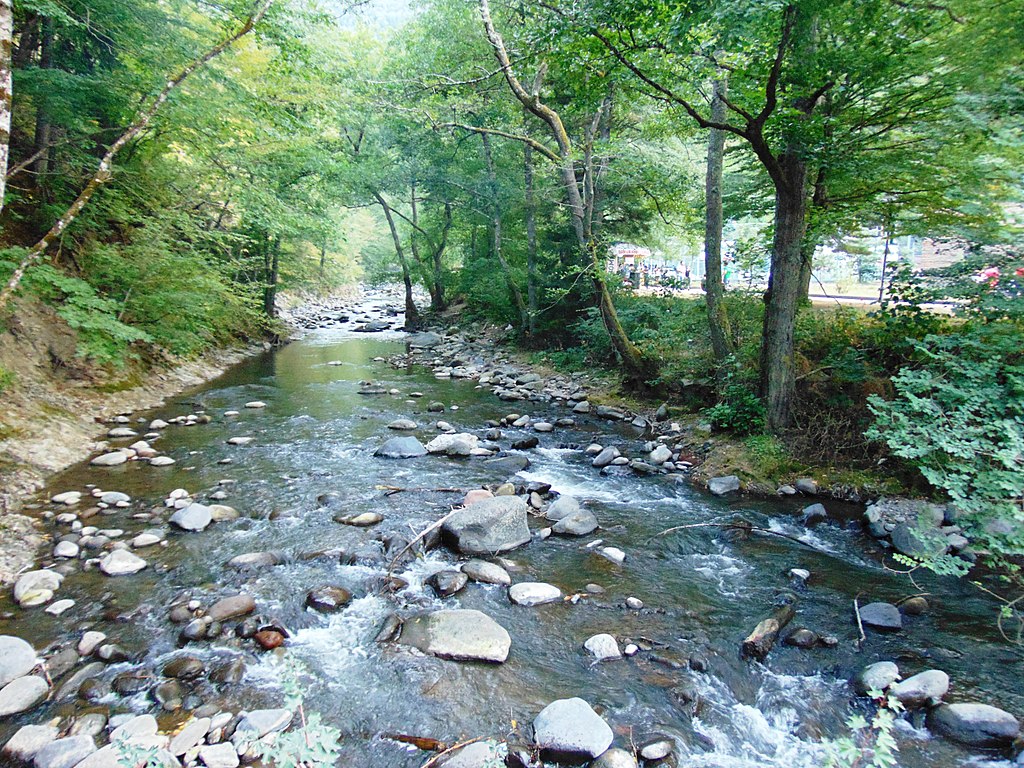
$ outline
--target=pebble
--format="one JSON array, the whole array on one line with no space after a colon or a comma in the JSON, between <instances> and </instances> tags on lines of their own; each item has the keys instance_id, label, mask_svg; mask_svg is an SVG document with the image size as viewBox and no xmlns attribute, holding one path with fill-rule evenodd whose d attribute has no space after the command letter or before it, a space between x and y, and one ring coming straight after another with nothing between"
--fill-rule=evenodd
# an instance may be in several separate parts
<instances>
[{"instance_id":1,"label":"pebble","mask_svg":"<svg viewBox=\"0 0 1024 768\"><path fill-rule=\"evenodd\" d=\"M100 570L107 576L118 576L134 574L146 568L148 564L146 561L126 550L116 549L100 560Z\"/></svg>"},{"instance_id":2,"label":"pebble","mask_svg":"<svg viewBox=\"0 0 1024 768\"><path fill-rule=\"evenodd\" d=\"M62 599L51 603L44 611L50 615L59 616L71 608L76 604L74 600L70 599Z\"/></svg>"},{"instance_id":3,"label":"pebble","mask_svg":"<svg viewBox=\"0 0 1024 768\"><path fill-rule=\"evenodd\" d=\"M82 636L77 646L77 652L82 656L89 656L107 639L107 635L98 631L87 631Z\"/></svg>"},{"instance_id":4,"label":"pebble","mask_svg":"<svg viewBox=\"0 0 1024 768\"><path fill-rule=\"evenodd\" d=\"M592 655L599 660L614 659L621 658L622 654L615 638L609 634L598 634L589 638L584 644L584 648Z\"/></svg>"}]
</instances>

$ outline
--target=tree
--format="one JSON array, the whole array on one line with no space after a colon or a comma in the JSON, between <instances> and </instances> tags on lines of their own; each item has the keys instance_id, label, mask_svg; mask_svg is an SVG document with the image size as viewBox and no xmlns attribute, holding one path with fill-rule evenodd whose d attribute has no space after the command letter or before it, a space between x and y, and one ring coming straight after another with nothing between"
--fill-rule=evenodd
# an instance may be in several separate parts
<instances>
[{"instance_id":1,"label":"tree","mask_svg":"<svg viewBox=\"0 0 1024 768\"><path fill-rule=\"evenodd\" d=\"M653 377L654 366L628 338L618 318L611 295L603 277L602 257L594 226L596 215L596 194L602 169L595 164L594 143L598 132L611 118L611 97L606 97L595 112L585 132L582 180L577 177L575 154L577 150L558 112L543 102L540 97L541 75L536 78L532 91L527 91L513 70L506 46L491 17L488 0L480 0L479 7L487 38L509 89L527 111L547 126L557 147L557 151L528 136L519 136L502 130L457 124L457 127L521 141L555 164L559 172L577 245L587 259L602 321L613 347L620 358L627 380L640 386Z\"/></svg>"},{"instance_id":2,"label":"tree","mask_svg":"<svg viewBox=\"0 0 1024 768\"><path fill-rule=\"evenodd\" d=\"M109 147L100 162L97 170L68 209L61 215L46 234L23 257L0 293L0 310L4 307L20 283L27 269L42 256L49 247L75 219L101 186L111 179L114 158L125 146L145 130L171 93L191 75L219 55L235 42L249 34L266 13L274 0L261 0L259 5L238 29L182 69L168 81L147 107L141 110L130 126Z\"/></svg>"}]
</instances>

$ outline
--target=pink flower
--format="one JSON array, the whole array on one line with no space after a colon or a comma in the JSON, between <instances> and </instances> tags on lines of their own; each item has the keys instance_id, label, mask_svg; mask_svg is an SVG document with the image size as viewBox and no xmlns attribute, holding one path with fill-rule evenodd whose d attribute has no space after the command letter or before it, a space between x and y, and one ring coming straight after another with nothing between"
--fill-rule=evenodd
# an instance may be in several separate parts
<instances>
[{"instance_id":1,"label":"pink flower","mask_svg":"<svg viewBox=\"0 0 1024 768\"><path fill-rule=\"evenodd\" d=\"M1024 267L1018 267L1015 271L1015 275L1018 277L1024 277Z\"/></svg>"},{"instance_id":2,"label":"pink flower","mask_svg":"<svg viewBox=\"0 0 1024 768\"><path fill-rule=\"evenodd\" d=\"M977 282L988 282L990 287L995 287L997 284L1001 275L1001 270L997 267L990 267L982 270L977 274L976 279Z\"/></svg>"}]
</instances>

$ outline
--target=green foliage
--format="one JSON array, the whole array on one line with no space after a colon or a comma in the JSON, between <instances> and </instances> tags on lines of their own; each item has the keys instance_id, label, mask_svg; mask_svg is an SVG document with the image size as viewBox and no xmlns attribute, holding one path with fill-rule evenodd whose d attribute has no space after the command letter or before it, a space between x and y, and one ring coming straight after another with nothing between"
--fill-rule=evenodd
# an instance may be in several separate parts
<instances>
[{"instance_id":1,"label":"green foliage","mask_svg":"<svg viewBox=\"0 0 1024 768\"><path fill-rule=\"evenodd\" d=\"M893 768L897 763L898 746L894 736L894 720L904 709L900 700L873 689L868 694L877 706L870 722L861 715L852 715L846 723L851 732L849 735L825 742L827 768Z\"/></svg>"},{"instance_id":2,"label":"green foliage","mask_svg":"<svg viewBox=\"0 0 1024 768\"><path fill-rule=\"evenodd\" d=\"M961 333L928 337L914 344L921 363L903 369L893 380L897 396L889 402L875 396L869 403L876 419L867 436L885 442L894 454L916 466L931 485L949 497L963 525L980 549L989 550L997 561L1015 573L1019 566L1006 559L1024 549L1024 347L1020 328L1013 323L967 327Z\"/></svg>"},{"instance_id":3,"label":"green foliage","mask_svg":"<svg viewBox=\"0 0 1024 768\"><path fill-rule=\"evenodd\" d=\"M744 440L744 446L759 476L774 479L780 478L799 470L799 465L792 457L784 444L776 437L769 435L751 435Z\"/></svg>"},{"instance_id":4,"label":"green foliage","mask_svg":"<svg viewBox=\"0 0 1024 768\"><path fill-rule=\"evenodd\" d=\"M285 698L284 705L287 709L299 712L302 723L301 727L278 734L272 742L256 742L255 746L261 759L274 768L330 768L336 764L340 754L340 730L324 724L319 713L306 714L303 704L304 692L309 682L302 679L307 670L299 662L288 656L281 666L281 685Z\"/></svg>"},{"instance_id":5,"label":"green foliage","mask_svg":"<svg viewBox=\"0 0 1024 768\"><path fill-rule=\"evenodd\" d=\"M94 287L84 280L69 275L49 265L41 265L29 274L27 282L29 288L42 298L55 306L57 312L77 334L79 354L100 364L121 367L125 364L128 350L135 342L152 342L152 337L144 331L122 322L121 315L124 308L121 303L98 295Z\"/></svg>"},{"instance_id":6,"label":"green foliage","mask_svg":"<svg viewBox=\"0 0 1024 768\"><path fill-rule=\"evenodd\" d=\"M7 369L0 365L0 394L2 394L12 386L16 380L16 376L14 372Z\"/></svg>"},{"instance_id":7,"label":"green foliage","mask_svg":"<svg viewBox=\"0 0 1024 768\"><path fill-rule=\"evenodd\" d=\"M704 411L704 415L714 429L731 432L738 435L758 434L764 430L766 411L761 399L746 385L741 383L729 383L723 389L718 403Z\"/></svg>"}]
</instances>

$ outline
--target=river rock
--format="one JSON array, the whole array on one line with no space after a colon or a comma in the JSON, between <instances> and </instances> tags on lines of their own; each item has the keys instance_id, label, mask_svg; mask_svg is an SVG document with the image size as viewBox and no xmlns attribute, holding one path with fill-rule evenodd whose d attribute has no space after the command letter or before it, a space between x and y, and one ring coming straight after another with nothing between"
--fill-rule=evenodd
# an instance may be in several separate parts
<instances>
[{"instance_id":1,"label":"river rock","mask_svg":"<svg viewBox=\"0 0 1024 768\"><path fill-rule=\"evenodd\" d=\"M352 601L352 593L344 587L329 585L323 585L308 592L306 598L306 606L321 613L335 613L341 610Z\"/></svg>"},{"instance_id":2,"label":"river rock","mask_svg":"<svg viewBox=\"0 0 1024 768\"><path fill-rule=\"evenodd\" d=\"M14 586L13 597L20 607L31 607L40 605L50 601L53 597L55 592L60 586L63 576L53 571L46 569L26 572L20 576Z\"/></svg>"},{"instance_id":3,"label":"river rock","mask_svg":"<svg viewBox=\"0 0 1024 768\"><path fill-rule=\"evenodd\" d=\"M227 566L239 570L255 569L259 568L275 566L282 562L281 556L273 552L252 552L238 555L232 558L227 562Z\"/></svg>"},{"instance_id":4,"label":"river rock","mask_svg":"<svg viewBox=\"0 0 1024 768\"><path fill-rule=\"evenodd\" d=\"M462 564L461 569L472 581L483 583L509 586L511 582L511 575L500 565L477 559Z\"/></svg>"},{"instance_id":5,"label":"river rock","mask_svg":"<svg viewBox=\"0 0 1024 768\"><path fill-rule=\"evenodd\" d=\"M460 571L450 570L444 570L433 574L425 581L441 598L449 597L461 591L466 585L468 581L468 576L464 573Z\"/></svg>"},{"instance_id":6,"label":"river rock","mask_svg":"<svg viewBox=\"0 0 1024 768\"><path fill-rule=\"evenodd\" d=\"M542 710L534 720L534 740L546 758L557 760L563 759L568 760L593 759L602 754L612 743L614 736L610 727L591 707L587 702L579 698L555 700Z\"/></svg>"},{"instance_id":7,"label":"river rock","mask_svg":"<svg viewBox=\"0 0 1024 768\"><path fill-rule=\"evenodd\" d=\"M210 504L209 508L212 520L215 522L229 522L239 519L240 513L233 507L221 504Z\"/></svg>"},{"instance_id":8,"label":"river rock","mask_svg":"<svg viewBox=\"0 0 1024 768\"><path fill-rule=\"evenodd\" d=\"M553 521L558 521L564 518L577 513L580 511L580 506L578 501L574 497L566 495L561 495L549 505L545 513L546 518Z\"/></svg>"},{"instance_id":9,"label":"river rock","mask_svg":"<svg viewBox=\"0 0 1024 768\"><path fill-rule=\"evenodd\" d=\"M479 438L475 435L467 433L458 433L440 435L427 443L425 447L428 453L463 457L470 456L479 443Z\"/></svg>"},{"instance_id":10,"label":"river rock","mask_svg":"<svg viewBox=\"0 0 1024 768\"><path fill-rule=\"evenodd\" d=\"M116 451L100 455L90 460L91 465L109 467L123 464L128 461L128 454L122 451Z\"/></svg>"},{"instance_id":11,"label":"river rock","mask_svg":"<svg viewBox=\"0 0 1024 768\"><path fill-rule=\"evenodd\" d=\"M859 609L861 621L865 626L883 630L898 630L902 628L902 618L897 607L889 603L881 602L875 602L865 605Z\"/></svg>"},{"instance_id":12,"label":"river rock","mask_svg":"<svg viewBox=\"0 0 1024 768\"><path fill-rule=\"evenodd\" d=\"M494 495L490 490L484 489L473 489L467 492L463 500L463 506L469 506L477 502L494 497Z\"/></svg>"},{"instance_id":13,"label":"river rock","mask_svg":"<svg viewBox=\"0 0 1024 768\"><path fill-rule=\"evenodd\" d=\"M598 634L589 638L584 644L584 648L592 655L599 660L614 659L621 658L622 655L616 640L611 634Z\"/></svg>"},{"instance_id":14,"label":"river rock","mask_svg":"<svg viewBox=\"0 0 1024 768\"><path fill-rule=\"evenodd\" d=\"M127 504L131 503L131 497L123 492L109 491L110 492L105 492L100 495L100 501L105 504L112 506Z\"/></svg>"},{"instance_id":15,"label":"river rock","mask_svg":"<svg viewBox=\"0 0 1024 768\"><path fill-rule=\"evenodd\" d=\"M900 673L897 665L890 661L880 661L867 666L854 678L853 683L855 691L859 696L867 696L873 690L884 692L894 683L900 679Z\"/></svg>"},{"instance_id":16,"label":"river rock","mask_svg":"<svg viewBox=\"0 0 1024 768\"><path fill-rule=\"evenodd\" d=\"M68 506L72 506L80 503L82 497L82 493L78 491L70 491L59 493L51 497L51 502L55 504L62 504Z\"/></svg>"},{"instance_id":17,"label":"river rock","mask_svg":"<svg viewBox=\"0 0 1024 768\"><path fill-rule=\"evenodd\" d=\"M802 521L805 526L810 527L822 522L828 519L828 514L826 508L821 503L817 503L804 508L802 515Z\"/></svg>"},{"instance_id":18,"label":"river rock","mask_svg":"<svg viewBox=\"0 0 1024 768\"><path fill-rule=\"evenodd\" d=\"M100 560L100 570L107 576L118 576L134 574L146 568L148 564L145 560L124 549L115 549Z\"/></svg>"},{"instance_id":19,"label":"river rock","mask_svg":"<svg viewBox=\"0 0 1024 768\"><path fill-rule=\"evenodd\" d=\"M29 763L37 752L43 747L56 740L59 733L58 727L52 725L27 725L20 728L7 742L0 753L4 758L23 763Z\"/></svg>"},{"instance_id":20,"label":"river rock","mask_svg":"<svg viewBox=\"0 0 1024 768\"><path fill-rule=\"evenodd\" d=\"M1009 747L1020 733L1020 722L1011 714L994 706L978 703L956 703L954 704L943 704L930 711L927 718L927 724L929 728L955 741L974 747L992 748Z\"/></svg>"},{"instance_id":21,"label":"river rock","mask_svg":"<svg viewBox=\"0 0 1024 768\"><path fill-rule=\"evenodd\" d=\"M495 554L513 549L529 542L532 538L527 523L527 504L522 498L515 496L502 496L483 500L452 514L443 526L444 536L454 548L465 554Z\"/></svg>"},{"instance_id":22,"label":"river rock","mask_svg":"<svg viewBox=\"0 0 1024 768\"><path fill-rule=\"evenodd\" d=\"M235 735L239 737L239 741L258 739L272 733L283 731L289 726L293 718L293 714L290 710L282 708L254 710L243 715L236 728Z\"/></svg>"},{"instance_id":23,"label":"river rock","mask_svg":"<svg viewBox=\"0 0 1024 768\"><path fill-rule=\"evenodd\" d=\"M17 678L5 685L0 691L0 717L5 717L23 712L33 708L45 699L50 688L43 677L29 675Z\"/></svg>"},{"instance_id":24,"label":"river rock","mask_svg":"<svg viewBox=\"0 0 1024 768\"><path fill-rule=\"evenodd\" d=\"M198 750L198 756L201 763L208 768L237 768L240 764L240 760L237 752L235 746L230 743L225 742L223 743L204 746Z\"/></svg>"},{"instance_id":25,"label":"river rock","mask_svg":"<svg viewBox=\"0 0 1024 768\"><path fill-rule=\"evenodd\" d=\"M591 533L598 528L598 521L594 514L586 510L580 510L557 521L551 528L553 533L560 535L583 536Z\"/></svg>"},{"instance_id":26,"label":"river rock","mask_svg":"<svg viewBox=\"0 0 1024 768\"><path fill-rule=\"evenodd\" d=\"M391 438L375 451L374 455L379 457L393 459L403 459L420 457L427 455L427 450L417 438L410 436L399 437Z\"/></svg>"},{"instance_id":27,"label":"river rock","mask_svg":"<svg viewBox=\"0 0 1024 768\"><path fill-rule=\"evenodd\" d=\"M600 469L608 466L622 455L616 447L608 447L601 450L594 458L591 463L593 467Z\"/></svg>"},{"instance_id":28,"label":"river rock","mask_svg":"<svg viewBox=\"0 0 1024 768\"><path fill-rule=\"evenodd\" d=\"M480 611L460 609L456 610L444 610L416 615L406 620L403 625L399 642L417 648L421 651L438 657L456 660L479 660L499 663L506 661L511 645L511 639L507 631L490 617Z\"/></svg>"},{"instance_id":29,"label":"river rock","mask_svg":"<svg viewBox=\"0 0 1024 768\"><path fill-rule=\"evenodd\" d=\"M482 465L489 469L509 475L513 475L530 467L530 461L528 457L520 455L511 455L485 460Z\"/></svg>"},{"instance_id":30,"label":"river rock","mask_svg":"<svg viewBox=\"0 0 1024 768\"><path fill-rule=\"evenodd\" d=\"M638 768L638 764L633 754L625 750L617 748L610 748L594 761L590 764L590 768Z\"/></svg>"},{"instance_id":31,"label":"river rock","mask_svg":"<svg viewBox=\"0 0 1024 768\"><path fill-rule=\"evenodd\" d=\"M371 527L378 524L384 520L384 516L375 512L365 512L352 515L337 516L333 519L339 523L355 527Z\"/></svg>"},{"instance_id":32,"label":"river rock","mask_svg":"<svg viewBox=\"0 0 1024 768\"><path fill-rule=\"evenodd\" d=\"M427 349L435 347L441 344L443 340L441 336L433 332L426 331L410 334L406 338L406 342L410 347L417 348Z\"/></svg>"},{"instance_id":33,"label":"river rock","mask_svg":"<svg viewBox=\"0 0 1024 768\"><path fill-rule=\"evenodd\" d=\"M415 430L418 426L416 422L410 419L400 418L388 424L388 428L393 430L402 431Z\"/></svg>"},{"instance_id":34,"label":"river rock","mask_svg":"<svg viewBox=\"0 0 1024 768\"><path fill-rule=\"evenodd\" d=\"M156 456L149 460L150 466L163 467L172 465L176 463L174 459L168 456Z\"/></svg>"},{"instance_id":35,"label":"river rock","mask_svg":"<svg viewBox=\"0 0 1024 768\"><path fill-rule=\"evenodd\" d=\"M708 489L713 495L722 496L740 490L740 482L738 477L733 475L711 478L708 482Z\"/></svg>"},{"instance_id":36,"label":"river rock","mask_svg":"<svg viewBox=\"0 0 1024 768\"><path fill-rule=\"evenodd\" d=\"M184 531L197 532L201 531L211 524L213 517L212 510L207 506L194 502L178 510L170 517L169 522Z\"/></svg>"},{"instance_id":37,"label":"river rock","mask_svg":"<svg viewBox=\"0 0 1024 768\"><path fill-rule=\"evenodd\" d=\"M941 670L928 670L891 685L888 691L889 695L893 696L897 699L908 709L912 709L939 704L949 688L949 676Z\"/></svg>"},{"instance_id":38,"label":"river rock","mask_svg":"<svg viewBox=\"0 0 1024 768\"><path fill-rule=\"evenodd\" d=\"M0 635L0 687L5 686L12 681L26 675L35 667L38 662L35 651L29 643L18 637L7 635Z\"/></svg>"},{"instance_id":39,"label":"river rock","mask_svg":"<svg viewBox=\"0 0 1024 768\"><path fill-rule=\"evenodd\" d=\"M134 537L130 543L132 547L138 549L153 546L164 540L163 537L157 534L149 532L143 532Z\"/></svg>"},{"instance_id":40,"label":"river rock","mask_svg":"<svg viewBox=\"0 0 1024 768\"><path fill-rule=\"evenodd\" d=\"M57 559L72 559L78 556L80 549L77 543L69 541L59 541L53 550L53 557Z\"/></svg>"},{"instance_id":41,"label":"river rock","mask_svg":"<svg viewBox=\"0 0 1024 768\"><path fill-rule=\"evenodd\" d=\"M201 743L209 730L212 722L209 717L190 720L171 740L168 749L174 756L179 757Z\"/></svg>"},{"instance_id":42,"label":"river rock","mask_svg":"<svg viewBox=\"0 0 1024 768\"><path fill-rule=\"evenodd\" d=\"M522 606L532 607L561 600L562 591L554 585L538 582L522 582L509 587L509 597L512 602Z\"/></svg>"},{"instance_id":43,"label":"river rock","mask_svg":"<svg viewBox=\"0 0 1024 768\"><path fill-rule=\"evenodd\" d=\"M903 554L917 558L926 559L942 555L948 551L949 543L946 537L937 528L925 529L912 527L906 523L900 523L892 531L890 535L894 548Z\"/></svg>"},{"instance_id":44,"label":"river rock","mask_svg":"<svg viewBox=\"0 0 1024 768\"><path fill-rule=\"evenodd\" d=\"M91 736L79 735L56 740L41 748L34 756L34 768L73 768L83 761L97 750L94 740Z\"/></svg>"},{"instance_id":45,"label":"river rock","mask_svg":"<svg viewBox=\"0 0 1024 768\"><path fill-rule=\"evenodd\" d=\"M206 667L202 660L197 657L189 655L183 655L173 659L164 666L161 673L166 677L177 679L189 680L196 679L204 675L206 671Z\"/></svg>"},{"instance_id":46,"label":"river rock","mask_svg":"<svg viewBox=\"0 0 1024 768\"><path fill-rule=\"evenodd\" d=\"M244 407L252 409L261 409L266 407L266 403L262 401L251 401L246 403Z\"/></svg>"},{"instance_id":47,"label":"river rock","mask_svg":"<svg viewBox=\"0 0 1024 768\"><path fill-rule=\"evenodd\" d=\"M672 458L672 451L666 445L659 445L649 453L648 458L652 464L659 465L671 460Z\"/></svg>"}]
</instances>

